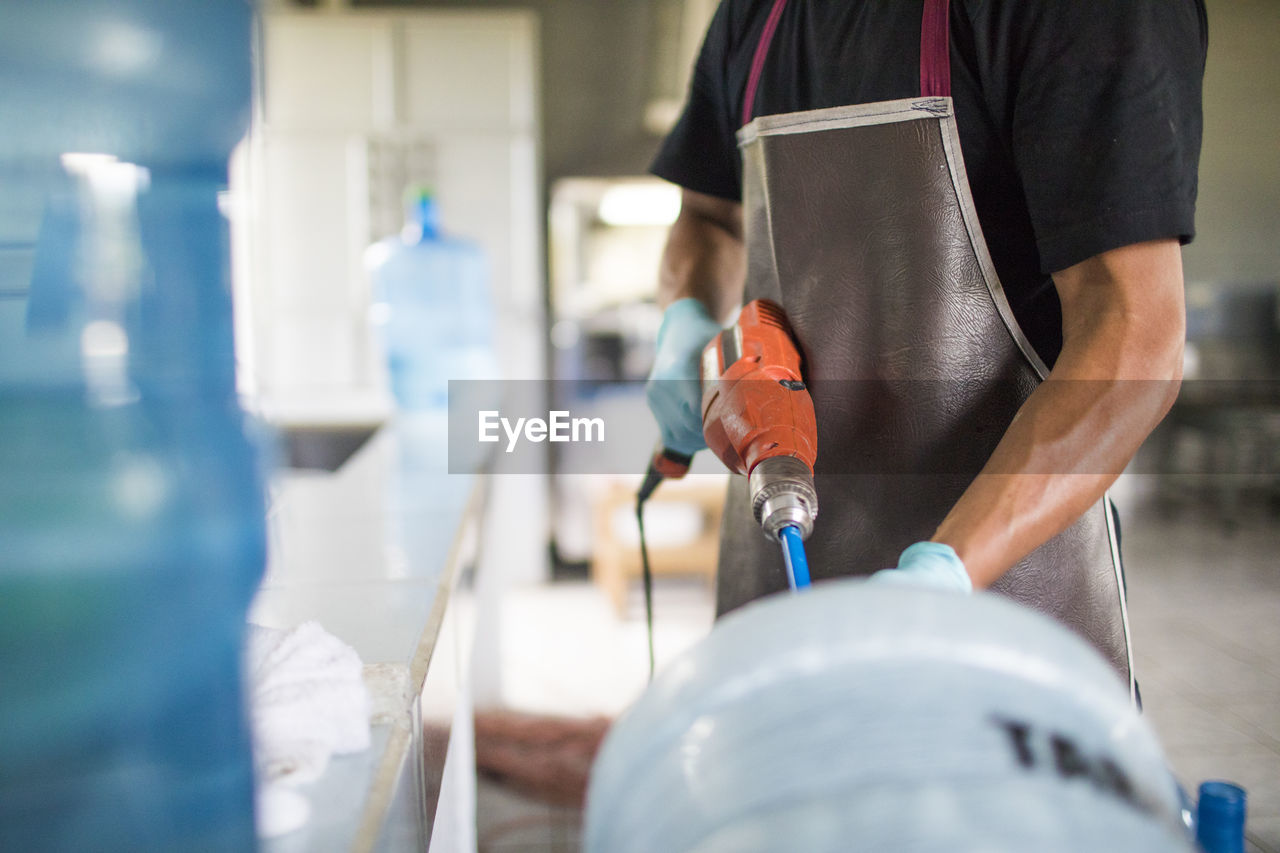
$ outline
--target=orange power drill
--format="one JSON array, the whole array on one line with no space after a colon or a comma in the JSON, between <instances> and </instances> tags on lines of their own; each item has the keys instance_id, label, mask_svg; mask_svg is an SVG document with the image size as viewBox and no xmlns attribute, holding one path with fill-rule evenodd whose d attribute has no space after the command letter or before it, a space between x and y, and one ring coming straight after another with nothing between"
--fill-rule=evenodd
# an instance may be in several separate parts
<instances>
[{"instance_id":1,"label":"orange power drill","mask_svg":"<svg viewBox=\"0 0 1280 853\"><path fill-rule=\"evenodd\" d=\"M754 300L743 307L735 325L721 332L704 350L701 369L703 435L710 449L734 472L747 475L754 517L768 537L782 544L792 588L808 586L808 571L801 542L810 535L819 509L813 478L817 439L814 405L801 375L802 358L780 305L768 300ZM662 479L684 477L691 458L659 447L653 458L638 498L641 504Z\"/></svg>"}]
</instances>

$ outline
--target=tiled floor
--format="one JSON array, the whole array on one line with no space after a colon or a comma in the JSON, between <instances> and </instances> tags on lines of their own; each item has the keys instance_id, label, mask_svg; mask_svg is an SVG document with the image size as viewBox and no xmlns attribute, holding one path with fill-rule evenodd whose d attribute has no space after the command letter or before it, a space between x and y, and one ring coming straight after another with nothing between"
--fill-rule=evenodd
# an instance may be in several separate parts
<instances>
[{"instance_id":1,"label":"tiled floor","mask_svg":"<svg viewBox=\"0 0 1280 853\"><path fill-rule=\"evenodd\" d=\"M1132 496L1143 483L1119 490L1125 519L1124 551L1129 574L1130 613L1144 705L1182 782L1191 790L1206 778L1226 778L1243 784L1249 792L1248 849L1252 851L1280 853L1280 520L1261 507L1247 507L1234 531L1228 531L1206 506L1188 504L1172 517L1160 516L1150 504ZM504 605L503 696L507 706L539 713L576 715L615 714L643 689L648 664L638 594L632 620L617 621L602 595L588 583L554 585L511 594ZM551 808L483 782L479 794L481 853L548 851L571 853L579 848L579 816L572 810ZM658 589L658 660L671 659L707 631L711 618L710 598L696 586L671 584Z\"/></svg>"},{"instance_id":2,"label":"tiled floor","mask_svg":"<svg viewBox=\"0 0 1280 853\"><path fill-rule=\"evenodd\" d=\"M1218 520L1195 515L1186 508L1171 518L1161 518L1151 510L1130 512L1123 547L1129 574L1131 622L1145 708L1181 781L1190 790L1207 778L1225 778L1242 784L1249 792L1247 836L1253 850L1280 853L1280 521L1261 508L1250 507L1232 532Z\"/></svg>"}]
</instances>

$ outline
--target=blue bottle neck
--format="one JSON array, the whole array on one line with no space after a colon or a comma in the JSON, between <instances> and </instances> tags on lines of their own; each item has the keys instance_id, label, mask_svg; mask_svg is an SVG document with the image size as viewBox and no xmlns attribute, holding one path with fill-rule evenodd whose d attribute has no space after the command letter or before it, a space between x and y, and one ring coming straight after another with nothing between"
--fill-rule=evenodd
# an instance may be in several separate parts
<instances>
[{"instance_id":1,"label":"blue bottle neck","mask_svg":"<svg viewBox=\"0 0 1280 853\"><path fill-rule=\"evenodd\" d=\"M434 199L429 197L422 197L417 200L411 209L408 226L411 234L417 235L415 242L424 242L440 240L440 235L438 209Z\"/></svg>"}]
</instances>

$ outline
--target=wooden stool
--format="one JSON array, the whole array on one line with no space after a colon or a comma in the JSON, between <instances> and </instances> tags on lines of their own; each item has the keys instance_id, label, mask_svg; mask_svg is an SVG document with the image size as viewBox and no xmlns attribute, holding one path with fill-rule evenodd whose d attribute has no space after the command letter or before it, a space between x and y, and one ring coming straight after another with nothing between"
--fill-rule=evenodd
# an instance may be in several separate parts
<instances>
[{"instance_id":1,"label":"wooden stool","mask_svg":"<svg viewBox=\"0 0 1280 853\"><path fill-rule=\"evenodd\" d=\"M720 521L725 500L726 480L721 477L700 476L664 484L646 504L646 517L650 563L654 577L692 575L702 577L709 586L713 586L718 555ZM591 571L593 579L608 595L620 617L626 618L630 584L642 575L641 557L635 527L635 486L618 482L612 484L595 502L593 509L594 544ZM651 511L662 504L693 504L701 514L700 528L695 540L669 545L662 544L662 531L654 528ZM630 536L620 536L619 517L631 518Z\"/></svg>"}]
</instances>

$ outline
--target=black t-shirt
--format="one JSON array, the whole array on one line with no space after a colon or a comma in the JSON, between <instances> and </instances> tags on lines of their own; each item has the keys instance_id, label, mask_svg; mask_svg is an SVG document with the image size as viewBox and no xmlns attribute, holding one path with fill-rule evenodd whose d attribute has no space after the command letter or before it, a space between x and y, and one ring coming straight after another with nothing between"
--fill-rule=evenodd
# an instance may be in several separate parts
<instances>
[{"instance_id":1,"label":"black t-shirt","mask_svg":"<svg viewBox=\"0 0 1280 853\"><path fill-rule=\"evenodd\" d=\"M1042 357L1052 365L1061 346L1061 309L1049 275L1109 249L1155 238L1192 238L1202 124L1201 91L1208 28L1202 0L951 0L952 94L965 164L982 228L1014 313ZM920 94L919 62L922 3L903 0L789 0L762 68L753 116L914 97ZM741 199L741 164L735 140L752 59L774 0L723 0L709 27L695 70L685 111L653 162L652 172L689 189L732 200Z\"/></svg>"}]
</instances>

